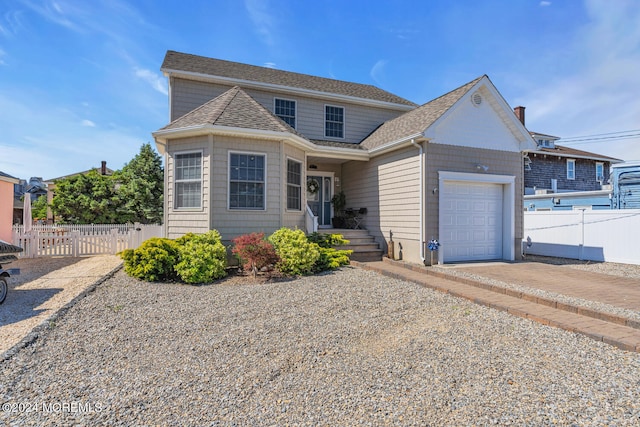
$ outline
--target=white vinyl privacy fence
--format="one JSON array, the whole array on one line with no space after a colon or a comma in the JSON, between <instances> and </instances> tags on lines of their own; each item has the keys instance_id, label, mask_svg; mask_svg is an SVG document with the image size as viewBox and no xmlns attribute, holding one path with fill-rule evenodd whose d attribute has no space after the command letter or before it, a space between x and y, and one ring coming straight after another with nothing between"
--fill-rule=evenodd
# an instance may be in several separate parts
<instances>
[{"instance_id":1,"label":"white vinyl privacy fence","mask_svg":"<svg viewBox=\"0 0 640 427\"><path fill-rule=\"evenodd\" d=\"M25 233L23 226L13 226L13 244L24 249L18 256L30 258L45 256L79 256L105 254L115 254L123 250L136 248L145 240L152 237L163 237L163 225L125 224L93 224L89 225L34 225L31 231Z\"/></svg>"},{"instance_id":2,"label":"white vinyl privacy fence","mask_svg":"<svg viewBox=\"0 0 640 427\"><path fill-rule=\"evenodd\" d=\"M640 264L640 209L625 209L621 210L584 210L562 211L538 211L524 212L524 230L523 253L528 254L563 257L573 259Z\"/></svg>"}]
</instances>

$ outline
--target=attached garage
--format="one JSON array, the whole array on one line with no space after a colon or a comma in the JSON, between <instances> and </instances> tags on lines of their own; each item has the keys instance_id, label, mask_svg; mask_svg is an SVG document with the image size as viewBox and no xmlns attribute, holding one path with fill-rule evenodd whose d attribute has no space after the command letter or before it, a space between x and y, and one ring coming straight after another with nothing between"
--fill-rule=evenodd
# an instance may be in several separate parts
<instances>
[{"instance_id":1,"label":"attached garage","mask_svg":"<svg viewBox=\"0 0 640 427\"><path fill-rule=\"evenodd\" d=\"M514 187L515 177L509 176L445 172L441 171L439 191L439 232L440 238L439 263L450 262L513 259L514 215Z\"/></svg>"}]
</instances>

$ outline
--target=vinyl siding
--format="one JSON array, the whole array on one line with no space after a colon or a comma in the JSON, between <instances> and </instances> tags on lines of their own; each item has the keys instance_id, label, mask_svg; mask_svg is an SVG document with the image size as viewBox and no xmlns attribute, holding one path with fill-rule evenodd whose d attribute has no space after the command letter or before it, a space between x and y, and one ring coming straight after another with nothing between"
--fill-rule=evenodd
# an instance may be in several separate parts
<instances>
[{"instance_id":1,"label":"vinyl siding","mask_svg":"<svg viewBox=\"0 0 640 427\"><path fill-rule=\"evenodd\" d=\"M301 161L303 172L305 167L305 155L303 151L282 142L247 139L224 136L202 136L198 137L171 140L168 145L166 180L167 237L176 238L189 232L202 233L214 228L220 232L223 240L227 242L240 235L253 232L263 232L269 234L283 226L304 229L304 211L286 211L286 175L280 171L286 172L286 157ZM229 180L228 160L230 152L251 153L266 156L266 165L265 210L233 210L228 208ZM174 208L174 190L173 186L174 176L174 157L177 152L203 150L203 209L181 210ZM303 208L305 202L303 190Z\"/></svg>"},{"instance_id":2,"label":"vinyl siding","mask_svg":"<svg viewBox=\"0 0 640 427\"><path fill-rule=\"evenodd\" d=\"M166 229L168 238L176 238L189 232L198 233L206 233L209 229L210 176L211 168L210 156L211 150L209 140L207 136L194 137L172 140L168 146L165 171L168 185L165 186L167 220ZM202 209L184 210L174 208L174 162L175 154L187 151L202 151Z\"/></svg>"},{"instance_id":3,"label":"vinyl siding","mask_svg":"<svg viewBox=\"0 0 640 427\"><path fill-rule=\"evenodd\" d=\"M310 139L329 140L344 142L358 143L368 135L383 122L399 115L403 112L348 103L293 95L247 88L243 88L246 92L269 111L274 112L274 98L281 98L296 101L296 129L306 137ZM200 81L172 78L171 83L171 120L178 118L228 90L232 87ZM328 138L324 136L324 108L327 104L344 107L344 138Z\"/></svg>"},{"instance_id":4,"label":"vinyl siding","mask_svg":"<svg viewBox=\"0 0 640 427\"><path fill-rule=\"evenodd\" d=\"M418 150L412 146L394 152L376 157L368 162L360 162L352 161L344 164L342 170L342 186L347 198L347 207L359 208L366 207L368 211L364 218L363 225L376 239L381 246L386 248L386 242L389 236L389 231L393 232L394 241L402 244L408 255L418 253L417 258L404 258L413 261L419 260L419 220L420 216L419 199L419 161Z\"/></svg>"},{"instance_id":5,"label":"vinyl siding","mask_svg":"<svg viewBox=\"0 0 640 427\"><path fill-rule=\"evenodd\" d=\"M438 237L439 225L438 217L439 207L439 194L433 194L433 189L439 187L439 180L438 171L450 171L472 173L477 174L478 172L475 166L479 164L485 165L489 168L487 173L499 175L515 176L515 213L514 224L515 228L514 241L516 245L516 254L518 253L523 233L523 192L522 157L521 153L455 146L439 144L426 144L426 179L425 194L427 206L426 225L426 236Z\"/></svg>"},{"instance_id":6,"label":"vinyl siding","mask_svg":"<svg viewBox=\"0 0 640 427\"><path fill-rule=\"evenodd\" d=\"M213 136L213 163L212 186L213 204L211 208L212 213L210 226L220 232L224 240L229 240L239 235L254 232L264 232L268 234L279 228L281 199L280 194L281 181L280 164L280 148L278 142L245 139L222 136ZM229 185L228 176L228 170L229 152L243 152L266 156L265 199L265 210L251 210L229 209L228 204Z\"/></svg>"},{"instance_id":7,"label":"vinyl siding","mask_svg":"<svg viewBox=\"0 0 640 427\"><path fill-rule=\"evenodd\" d=\"M279 169L283 171L282 182L281 186L282 190L281 199L282 197L283 214L282 225L287 227L294 228L305 229L306 186L305 167L305 153L304 151L290 145L282 143L284 147L281 163L282 167ZM287 165L287 159L292 159L301 163L301 211L289 210L286 209L286 195L287 179L286 175Z\"/></svg>"}]
</instances>

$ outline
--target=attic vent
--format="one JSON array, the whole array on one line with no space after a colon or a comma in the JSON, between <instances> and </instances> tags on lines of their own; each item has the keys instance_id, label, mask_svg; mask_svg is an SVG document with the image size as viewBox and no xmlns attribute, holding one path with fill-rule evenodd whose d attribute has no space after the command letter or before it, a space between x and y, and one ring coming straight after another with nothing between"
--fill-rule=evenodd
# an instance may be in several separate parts
<instances>
[{"instance_id":1,"label":"attic vent","mask_svg":"<svg viewBox=\"0 0 640 427\"><path fill-rule=\"evenodd\" d=\"M480 93L476 92L471 96L471 101L474 106L478 106L481 105L482 101L482 97Z\"/></svg>"}]
</instances>

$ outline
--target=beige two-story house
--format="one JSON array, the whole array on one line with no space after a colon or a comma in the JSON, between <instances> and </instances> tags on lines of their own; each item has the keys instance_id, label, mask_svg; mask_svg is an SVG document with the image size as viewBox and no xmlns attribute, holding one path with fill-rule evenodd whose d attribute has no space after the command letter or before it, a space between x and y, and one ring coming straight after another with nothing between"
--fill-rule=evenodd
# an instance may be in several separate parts
<instances>
[{"instance_id":1,"label":"beige two-story house","mask_svg":"<svg viewBox=\"0 0 640 427\"><path fill-rule=\"evenodd\" d=\"M341 190L346 195L347 207L363 212L360 223L386 250L390 235L405 261L430 264L428 242L436 238L441 245L433 261L442 262L501 259L512 260L520 254L522 234L523 152L535 148L534 141L487 76L482 76L421 106L376 87L169 51L160 69L169 79L170 124L153 133L158 149L165 159L165 225L168 238L217 228L226 242L241 234L257 231L269 233L283 226L305 229L331 228L334 209L330 199Z\"/></svg>"}]
</instances>

